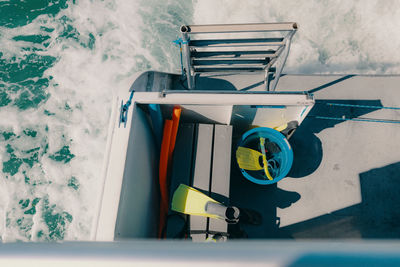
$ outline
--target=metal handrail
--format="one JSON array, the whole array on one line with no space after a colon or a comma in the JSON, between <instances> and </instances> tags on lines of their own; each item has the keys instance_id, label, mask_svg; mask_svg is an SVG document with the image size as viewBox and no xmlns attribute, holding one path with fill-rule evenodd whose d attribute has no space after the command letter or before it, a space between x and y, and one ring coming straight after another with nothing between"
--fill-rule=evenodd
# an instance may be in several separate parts
<instances>
[{"instance_id":1,"label":"metal handrail","mask_svg":"<svg viewBox=\"0 0 400 267\"><path fill-rule=\"evenodd\" d=\"M202 25L185 25L181 26L181 32L184 33L194 34L205 33L224 33L247 32L259 32L282 31L288 31L297 30L298 26L296 22L287 22L285 23L261 23L239 24L224 24Z\"/></svg>"}]
</instances>

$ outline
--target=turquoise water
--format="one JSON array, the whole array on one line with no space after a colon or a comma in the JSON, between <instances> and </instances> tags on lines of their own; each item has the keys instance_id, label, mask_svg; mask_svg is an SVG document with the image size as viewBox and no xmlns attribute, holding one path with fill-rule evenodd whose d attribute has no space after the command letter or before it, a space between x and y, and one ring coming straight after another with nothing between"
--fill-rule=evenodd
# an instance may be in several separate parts
<instances>
[{"instance_id":1,"label":"turquoise water","mask_svg":"<svg viewBox=\"0 0 400 267\"><path fill-rule=\"evenodd\" d=\"M127 0L34 0L28 1L0 0L0 238L4 241L89 240L99 184L110 111L110 102L115 91L129 88L132 75L138 71L152 69L177 72L179 68L178 49L171 43L177 36L179 25L187 23L227 23L297 21L301 28L296 35L288 61L286 71L292 73L369 73L387 74L399 73L400 55L397 51L400 41L397 32L400 22L400 3L396 1L305 1L301 3L290 1L240 1L204 0L196 2L185 1Z\"/></svg>"},{"instance_id":2,"label":"turquoise water","mask_svg":"<svg viewBox=\"0 0 400 267\"><path fill-rule=\"evenodd\" d=\"M97 186L99 185L103 152L105 146L108 120L111 108L109 104L115 91L129 86L131 75L137 71L153 68L174 72L177 66L176 48L171 45L171 38L176 37L176 27L191 19L192 3L145 1L76 1L58 0L50 1L38 0L24 1L0 1L0 119L0 236L3 241L89 240L93 213L97 198Z\"/></svg>"}]
</instances>

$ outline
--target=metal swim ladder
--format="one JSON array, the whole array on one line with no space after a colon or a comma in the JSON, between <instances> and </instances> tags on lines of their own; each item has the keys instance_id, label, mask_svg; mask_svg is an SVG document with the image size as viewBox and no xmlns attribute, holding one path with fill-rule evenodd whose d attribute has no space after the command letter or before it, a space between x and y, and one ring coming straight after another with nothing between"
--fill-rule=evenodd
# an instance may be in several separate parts
<instances>
[{"instance_id":1,"label":"metal swim ladder","mask_svg":"<svg viewBox=\"0 0 400 267\"><path fill-rule=\"evenodd\" d=\"M195 76L203 73L264 72L264 83L266 91L274 91L277 85L290 49L291 40L298 27L296 23L292 22L286 23L232 24L210 25L185 25L181 26L183 56L182 69L186 76L188 88L195 89ZM268 35L254 38L253 33ZM218 38L207 38L211 35L217 35ZM205 40L203 35L207 35ZM242 37L247 35L247 39Z\"/></svg>"}]
</instances>

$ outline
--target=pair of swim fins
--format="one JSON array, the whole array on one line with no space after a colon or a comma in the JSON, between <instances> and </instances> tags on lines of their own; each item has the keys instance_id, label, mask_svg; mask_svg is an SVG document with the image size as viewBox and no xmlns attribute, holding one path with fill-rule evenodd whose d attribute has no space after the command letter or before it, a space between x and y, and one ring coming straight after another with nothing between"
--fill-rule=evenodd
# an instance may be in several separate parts
<instances>
[{"instance_id":1,"label":"pair of swim fins","mask_svg":"<svg viewBox=\"0 0 400 267\"><path fill-rule=\"evenodd\" d=\"M268 164L266 156L265 149L262 154L258 151L249 148L243 147L238 147L237 151L236 152L236 157L239 167L246 170L255 171L264 170L266 176L269 180L273 180L273 178L270 173L268 169ZM261 156L263 162L263 166L262 167L259 160Z\"/></svg>"},{"instance_id":2,"label":"pair of swim fins","mask_svg":"<svg viewBox=\"0 0 400 267\"><path fill-rule=\"evenodd\" d=\"M268 151L273 154L279 152L280 148L276 144L272 143L266 143L265 138L260 138L260 148L262 153L258 151L245 147L239 147L236 151L236 157L239 167L243 169L251 171L255 171L264 170L266 177L270 180L274 180L268 169L267 152L265 146L268 145ZM260 163L260 157L262 160L262 166Z\"/></svg>"}]
</instances>

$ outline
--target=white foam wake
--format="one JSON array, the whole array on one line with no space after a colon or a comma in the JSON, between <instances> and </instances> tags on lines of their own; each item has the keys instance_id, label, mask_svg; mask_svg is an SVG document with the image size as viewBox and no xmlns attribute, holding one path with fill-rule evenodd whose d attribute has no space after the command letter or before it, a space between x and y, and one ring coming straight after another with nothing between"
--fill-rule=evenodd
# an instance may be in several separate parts
<instances>
[{"instance_id":1,"label":"white foam wake","mask_svg":"<svg viewBox=\"0 0 400 267\"><path fill-rule=\"evenodd\" d=\"M39 152L38 160L32 166L22 163L16 174L11 175L3 173L6 177L2 181L0 211L0 233L2 241L59 239L72 240L84 240L89 239L100 180L104 152L113 92L126 89L128 99L132 75L136 72L149 69L157 69L165 71L176 71L178 67L178 50L172 43L181 24L190 20L192 14L190 2L179 3L175 1L126 1L122 0L88 1L80 0L63 10L54 17L43 14L28 25L12 29L1 28L0 42L4 45L3 58L8 59L23 57L26 52L25 47L43 49L35 52L37 55L57 57L57 62L43 73L45 77L52 77L46 92L51 96L36 108L21 110L14 106L7 106L0 109L0 117L9 119L0 123L0 130L15 133L9 140L2 139L4 146L0 146L0 153L3 162L12 158L6 148L8 144L13 148L15 156L22 159L27 157L26 151L37 148ZM15 35L50 35L49 46L45 48L40 44L12 41ZM55 156L65 145L74 156L69 160L54 161ZM35 137L23 133L27 128L36 130ZM34 212L28 210L35 205Z\"/></svg>"},{"instance_id":2,"label":"white foam wake","mask_svg":"<svg viewBox=\"0 0 400 267\"><path fill-rule=\"evenodd\" d=\"M219 23L247 23L276 22L293 21L298 23L300 27L293 41L290 54L286 65L285 72L310 74L315 73L341 73L364 74L400 74L400 54L397 49L400 45L400 37L398 33L400 26L400 1L380 1L376 0L360 1L323 1L319 0L303 1L277 0L262 0L246 1L234 0L230 1L218 0L203 0L196 3L194 17L194 22L198 24Z\"/></svg>"}]
</instances>

